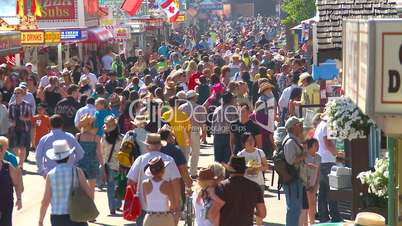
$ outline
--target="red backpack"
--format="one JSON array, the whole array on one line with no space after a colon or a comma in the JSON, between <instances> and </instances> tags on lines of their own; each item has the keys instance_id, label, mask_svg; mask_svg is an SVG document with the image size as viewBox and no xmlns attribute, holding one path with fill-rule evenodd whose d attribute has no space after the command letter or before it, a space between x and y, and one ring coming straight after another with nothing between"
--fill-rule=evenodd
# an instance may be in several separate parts
<instances>
[{"instance_id":1,"label":"red backpack","mask_svg":"<svg viewBox=\"0 0 402 226\"><path fill-rule=\"evenodd\" d=\"M130 185L129 184L126 188L126 192L124 200L123 215L124 219L130 221L134 221L140 216L141 212L141 203L138 194L137 194L135 189Z\"/></svg>"}]
</instances>

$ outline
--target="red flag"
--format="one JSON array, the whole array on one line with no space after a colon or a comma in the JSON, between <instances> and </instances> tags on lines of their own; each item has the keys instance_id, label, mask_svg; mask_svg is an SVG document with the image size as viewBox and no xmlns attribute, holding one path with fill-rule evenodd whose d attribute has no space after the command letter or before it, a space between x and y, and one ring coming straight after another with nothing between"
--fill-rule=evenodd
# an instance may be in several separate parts
<instances>
[{"instance_id":1,"label":"red flag","mask_svg":"<svg viewBox=\"0 0 402 226\"><path fill-rule=\"evenodd\" d=\"M41 10L41 6L38 0L33 0L32 3L31 7L32 11L32 13L34 16L38 16L41 17L42 15Z\"/></svg>"},{"instance_id":2,"label":"red flag","mask_svg":"<svg viewBox=\"0 0 402 226\"><path fill-rule=\"evenodd\" d=\"M139 9L143 1L144 0L125 0L122 5L121 8L123 10L127 12L130 16L134 16Z\"/></svg>"}]
</instances>

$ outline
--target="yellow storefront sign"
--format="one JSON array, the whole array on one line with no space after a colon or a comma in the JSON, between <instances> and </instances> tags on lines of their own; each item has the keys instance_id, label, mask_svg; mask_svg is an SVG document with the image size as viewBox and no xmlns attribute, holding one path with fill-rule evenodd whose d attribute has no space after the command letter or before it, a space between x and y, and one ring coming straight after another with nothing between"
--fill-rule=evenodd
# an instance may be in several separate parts
<instances>
[{"instance_id":1,"label":"yellow storefront sign","mask_svg":"<svg viewBox=\"0 0 402 226\"><path fill-rule=\"evenodd\" d=\"M45 33L42 31L30 31L28 32L21 32L21 44L25 45L28 44L43 44L45 40Z\"/></svg>"},{"instance_id":2,"label":"yellow storefront sign","mask_svg":"<svg viewBox=\"0 0 402 226\"><path fill-rule=\"evenodd\" d=\"M179 15L176 21L177 22L184 22L186 18L185 15L181 14L182 15Z\"/></svg>"},{"instance_id":3,"label":"yellow storefront sign","mask_svg":"<svg viewBox=\"0 0 402 226\"><path fill-rule=\"evenodd\" d=\"M45 42L48 43L60 43L61 41L61 32L57 31L53 31L49 32L45 32Z\"/></svg>"}]
</instances>

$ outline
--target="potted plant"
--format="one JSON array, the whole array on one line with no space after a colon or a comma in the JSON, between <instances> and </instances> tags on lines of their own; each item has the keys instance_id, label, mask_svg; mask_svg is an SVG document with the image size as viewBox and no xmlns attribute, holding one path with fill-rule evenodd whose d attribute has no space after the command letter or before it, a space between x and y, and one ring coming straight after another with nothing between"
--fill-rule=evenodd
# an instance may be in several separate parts
<instances>
[{"instance_id":1,"label":"potted plant","mask_svg":"<svg viewBox=\"0 0 402 226\"><path fill-rule=\"evenodd\" d=\"M368 211L375 212L382 215L382 216L387 217L388 190L388 174L389 176L388 166L389 164L388 153L384 159L377 159L375 163L374 169L366 172L361 172L357 177L363 185L368 185L368 193L361 193L362 206L364 211Z\"/></svg>"}]
</instances>

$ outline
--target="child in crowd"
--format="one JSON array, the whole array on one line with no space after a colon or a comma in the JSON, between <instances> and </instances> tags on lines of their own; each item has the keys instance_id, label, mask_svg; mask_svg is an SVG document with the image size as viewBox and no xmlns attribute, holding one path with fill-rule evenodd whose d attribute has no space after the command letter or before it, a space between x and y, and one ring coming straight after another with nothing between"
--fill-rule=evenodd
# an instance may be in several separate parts
<instances>
[{"instance_id":1,"label":"child in crowd","mask_svg":"<svg viewBox=\"0 0 402 226\"><path fill-rule=\"evenodd\" d=\"M48 115L46 115L46 106L43 104L39 104L37 110L38 114L34 116L33 115L32 122L33 131L32 142L32 148L35 148L38 144L40 139L50 131L50 119Z\"/></svg>"},{"instance_id":2,"label":"child in crowd","mask_svg":"<svg viewBox=\"0 0 402 226\"><path fill-rule=\"evenodd\" d=\"M315 220L316 208L317 197L316 197L320 179L320 168L321 156L317 153L319 148L319 144L317 140L313 138L306 140L307 150L307 157L305 162L307 170L307 184L306 186L308 202L308 221L310 225L315 224ZM305 214L305 218L307 221L307 211Z\"/></svg>"},{"instance_id":3,"label":"child in crowd","mask_svg":"<svg viewBox=\"0 0 402 226\"><path fill-rule=\"evenodd\" d=\"M265 183L263 175L263 171L268 170L267 160L264 151L255 147L255 138L251 133L247 132L241 136L241 141L244 147L242 151L237 154L237 156L244 157L247 164L247 168L245 177L250 180L256 183L260 186L263 194L265 190ZM256 217L256 225L261 226L263 219L259 217Z\"/></svg>"}]
</instances>

